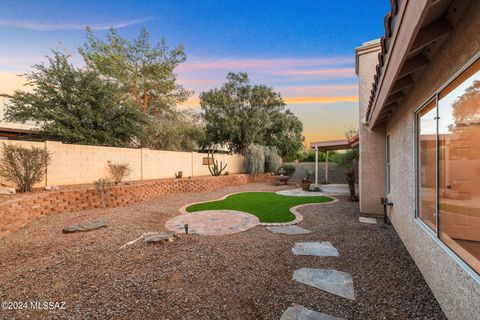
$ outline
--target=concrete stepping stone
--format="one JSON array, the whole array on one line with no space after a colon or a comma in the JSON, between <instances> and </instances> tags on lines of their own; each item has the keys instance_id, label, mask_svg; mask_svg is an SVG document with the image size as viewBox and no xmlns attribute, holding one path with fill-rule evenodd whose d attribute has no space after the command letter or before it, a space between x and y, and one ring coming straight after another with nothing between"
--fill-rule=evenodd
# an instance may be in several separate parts
<instances>
[{"instance_id":1,"label":"concrete stepping stone","mask_svg":"<svg viewBox=\"0 0 480 320\"><path fill-rule=\"evenodd\" d=\"M106 221L102 219L92 221L84 222L77 224L70 225L64 228L63 228L62 232L65 233L83 232L97 229L102 228L107 226L107 222Z\"/></svg>"},{"instance_id":2,"label":"concrete stepping stone","mask_svg":"<svg viewBox=\"0 0 480 320\"><path fill-rule=\"evenodd\" d=\"M296 255L323 256L339 256L338 250L329 242L302 242L298 243L295 243L295 247L292 250L293 254Z\"/></svg>"},{"instance_id":3,"label":"concrete stepping stone","mask_svg":"<svg viewBox=\"0 0 480 320\"><path fill-rule=\"evenodd\" d=\"M377 222L378 221L374 218L364 217L359 217L359 222L364 223L372 224L376 224Z\"/></svg>"},{"instance_id":4,"label":"concrete stepping stone","mask_svg":"<svg viewBox=\"0 0 480 320\"><path fill-rule=\"evenodd\" d=\"M351 300L355 300L355 294L353 284L353 280L350 274L336 270L326 269L320 269L302 268L294 271L293 279L301 283L312 286L319 289Z\"/></svg>"},{"instance_id":5,"label":"concrete stepping stone","mask_svg":"<svg viewBox=\"0 0 480 320\"><path fill-rule=\"evenodd\" d=\"M308 230L297 226L276 226L274 227L267 227L268 230L278 234L286 234L291 235L302 234L306 234L312 232Z\"/></svg>"},{"instance_id":6,"label":"concrete stepping stone","mask_svg":"<svg viewBox=\"0 0 480 320\"><path fill-rule=\"evenodd\" d=\"M340 318L308 309L301 305L296 304L292 304L283 314L279 320L345 320L342 318Z\"/></svg>"}]
</instances>

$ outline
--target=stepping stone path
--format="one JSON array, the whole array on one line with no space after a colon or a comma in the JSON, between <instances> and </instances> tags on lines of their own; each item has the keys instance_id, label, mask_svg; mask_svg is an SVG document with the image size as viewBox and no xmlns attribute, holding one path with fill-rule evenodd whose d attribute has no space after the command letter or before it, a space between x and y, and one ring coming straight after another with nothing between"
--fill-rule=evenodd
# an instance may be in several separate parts
<instances>
[{"instance_id":1,"label":"stepping stone path","mask_svg":"<svg viewBox=\"0 0 480 320\"><path fill-rule=\"evenodd\" d=\"M359 222L364 223L372 224L376 224L377 222L378 221L374 218L364 217L359 217Z\"/></svg>"},{"instance_id":2,"label":"stepping stone path","mask_svg":"<svg viewBox=\"0 0 480 320\"><path fill-rule=\"evenodd\" d=\"M90 221L77 224L70 225L66 227L61 231L64 233L68 233L81 232L93 230L108 226L107 225L107 221L100 219L98 220Z\"/></svg>"},{"instance_id":3,"label":"stepping stone path","mask_svg":"<svg viewBox=\"0 0 480 320\"><path fill-rule=\"evenodd\" d=\"M296 255L323 256L339 256L338 250L329 242L302 242L298 243L295 243L295 247L292 250L293 254Z\"/></svg>"},{"instance_id":4,"label":"stepping stone path","mask_svg":"<svg viewBox=\"0 0 480 320\"><path fill-rule=\"evenodd\" d=\"M189 233L203 235L223 235L232 234L245 231L256 226L261 223L255 215L233 210L207 210L205 211L198 211L194 213L188 213L176 216L166 222L165 226L168 230L180 233L185 233L185 224L188 224Z\"/></svg>"},{"instance_id":5,"label":"stepping stone path","mask_svg":"<svg viewBox=\"0 0 480 320\"><path fill-rule=\"evenodd\" d=\"M323 313L318 312L308 309L301 305L296 304L292 304L292 306L287 309L283 314L279 320L343 320L343 318L336 317Z\"/></svg>"},{"instance_id":6,"label":"stepping stone path","mask_svg":"<svg viewBox=\"0 0 480 320\"><path fill-rule=\"evenodd\" d=\"M351 300L355 300L355 294L353 284L353 280L350 274L336 270L324 269L318 269L302 268L294 271L293 279L299 282L319 289Z\"/></svg>"},{"instance_id":7,"label":"stepping stone path","mask_svg":"<svg viewBox=\"0 0 480 320\"><path fill-rule=\"evenodd\" d=\"M293 235L302 234L307 234L311 232L311 231L308 230L297 226L291 225L293 226L283 226L267 227L268 230L274 232L274 233L283 234Z\"/></svg>"}]
</instances>

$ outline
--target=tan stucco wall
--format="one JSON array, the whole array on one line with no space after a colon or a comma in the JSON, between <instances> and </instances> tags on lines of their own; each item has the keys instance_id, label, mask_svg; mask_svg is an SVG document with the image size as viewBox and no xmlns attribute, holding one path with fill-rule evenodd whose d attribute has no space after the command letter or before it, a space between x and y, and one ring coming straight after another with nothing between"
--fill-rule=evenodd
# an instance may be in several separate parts
<instances>
[{"instance_id":1,"label":"tan stucco wall","mask_svg":"<svg viewBox=\"0 0 480 320\"><path fill-rule=\"evenodd\" d=\"M480 49L480 1L473 1L471 6L466 12L463 18L426 69L416 82L387 126L387 133L390 134L392 159L391 164L391 192L388 196L394 205L389 212L394 227L410 253L448 318L461 320L468 319L480 319L480 285L473 276L466 272L414 219L414 167L413 154L414 142L413 111L418 107L443 84Z\"/></svg>"},{"instance_id":2,"label":"tan stucco wall","mask_svg":"<svg viewBox=\"0 0 480 320\"><path fill-rule=\"evenodd\" d=\"M364 214L383 214L383 208L380 203L380 198L385 196L385 127L377 128L373 131L368 128L365 121L367 107L376 66L378 62L378 53L380 49L379 41L369 42L356 49L357 70L359 78L359 134L360 138L359 151L360 155L359 168L359 191L360 211Z\"/></svg>"}]
</instances>

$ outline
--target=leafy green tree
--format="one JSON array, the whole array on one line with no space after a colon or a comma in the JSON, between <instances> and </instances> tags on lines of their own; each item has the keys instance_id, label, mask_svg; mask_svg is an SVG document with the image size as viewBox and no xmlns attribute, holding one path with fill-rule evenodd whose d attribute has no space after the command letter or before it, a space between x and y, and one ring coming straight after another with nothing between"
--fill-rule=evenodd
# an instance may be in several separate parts
<instances>
[{"instance_id":1,"label":"leafy green tree","mask_svg":"<svg viewBox=\"0 0 480 320\"><path fill-rule=\"evenodd\" d=\"M126 95L120 94L118 85L114 82L105 80L95 71L76 68L68 62L69 56L63 53L54 51L52 57L47 57L48 63L37 64L33 67L34 71L26 74L29 84L32 88L32 93L18 90L11 95L7 95L10 101L6 113L6 120L11 121L25 122L29 120L35 121L40 128L40 135L47 139L61 140L66 143L72 143L117 146L123 146L142 133L143 115L131 102Z\"/></svg>"},{"instance_id":2,"label":"leafy green tree","mask_svg":"<svg viewBox=\"0 0 480 320\"><path fill-rule=\"evenodd\" d=\"M358 168L359 153L358 149L354 148L349 150L344 153L339 154L336 160L337 164L344 169L344 174L346 178L347 182L349 186L350 196L351 201L358 201L355 192L355 182L356 176L355 174L357 166Z\"/></svg>"},{"instance_id":3,"label":"leafy green tree","mask_svg":"<svg viewBox=\"0 0 480 320\"><path fill-rule=\"evenodd\" d=\"M96 70L101 74L109 78L115 79L119 83L122 90L131 96L142 112L147 113L153 113L174 108L177 103L184 101L192 94L176 82L176 76L173 71L178 65L186 60L183 45L170 49L167 44L165 38L155 45L150 44L149 34L146 29L142 29L138 37L132 41L120 36L114 28L110 29L104 41L94 35L91 29L87 28L87 41L79 50L89 67Z\"/></svg>"},{"instance_id":4,"label":"leafy green tree","mask_svg":"<svg viewBox=\"0 0 480 320\"><path fill-rule=\"evenodd\" d=\"M161 117L149 117L149 123L146 127L146 132L144 142L145 145L155 149L179 151L194 151L194 150L205 146L205 129L198 114L193 113L192 111L187 110L180 112L172 112Z\"/></svg>"},{"instance_id":5,"label":"leafy green tree","mask_svg":"<svg viewBox=\"0 0 480 320\"><path fill-rule=\"evenodd\" d=\"M272 88L262 85L251 85L247 73L228 73L226 83L219 89L214 89L207 92L202 92L200 96L200 103L203 111L206 128L207 140L212 143L227 144L232 151L244 153L247 147L251 143L274 146L278 149L283 157L300 149L303 138L301 134L302 130L302 123L289 110L285 110L285 105L279 93L274 92Z\"/></svg>"}]
</instances>

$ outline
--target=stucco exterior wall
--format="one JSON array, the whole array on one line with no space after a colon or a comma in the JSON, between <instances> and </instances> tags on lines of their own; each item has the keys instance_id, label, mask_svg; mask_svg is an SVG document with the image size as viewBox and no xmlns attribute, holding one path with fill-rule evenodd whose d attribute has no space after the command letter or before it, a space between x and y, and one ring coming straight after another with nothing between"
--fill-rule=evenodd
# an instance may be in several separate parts
<instances>
[{"instance_id":1,"label":"stucco exterior wall","mask_svg":"<svg viewBox=\"0 0 480 320\"><path fill-rule=\"evenodd\" d=\"M457 261L415 220L414 213L415 200L414 195L415 186L414 167L414 119L413 112L474 55L480 48L480 1L473 1L471 6L448 39L418 79L389 122L386 130L391 140L391 193L387 196L395 204L389 211L392 223L417 265L448 318L461 320L468 319L480 319L480 285L472 274L463 269Z\"/></svg>"},{"instance_id":2,"label":"stucco exterior wall","mask_svg":"<svg viewBox=\"0 0 480 320\"><path fill-rule=\"evenodd\" d=\"M385 128L381 127L371 131L366 124L366 112L376 66L378 62L378 53L381 49L378 41L373 42L367 42L356 50L357 61L356 65L359 78L359 135L360 139L359 148L360 159L359 164L359 191L360 211L364 214L382 214L383 208L380 203L380 198L385 196Z\"/></svg>"}]
</instances>

